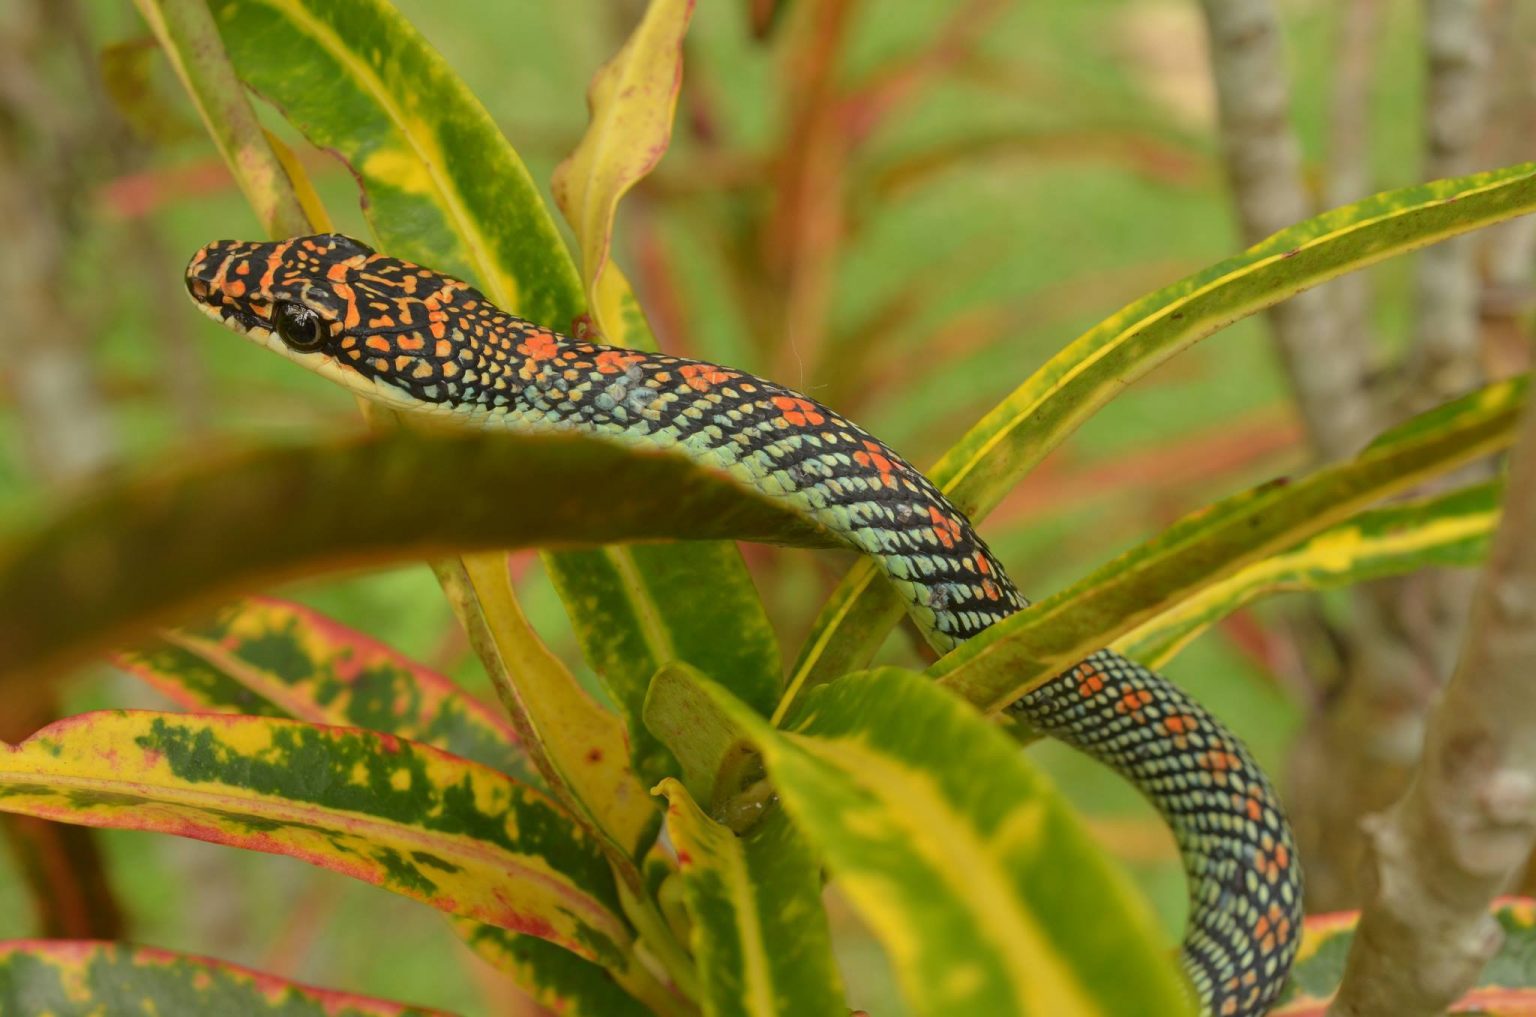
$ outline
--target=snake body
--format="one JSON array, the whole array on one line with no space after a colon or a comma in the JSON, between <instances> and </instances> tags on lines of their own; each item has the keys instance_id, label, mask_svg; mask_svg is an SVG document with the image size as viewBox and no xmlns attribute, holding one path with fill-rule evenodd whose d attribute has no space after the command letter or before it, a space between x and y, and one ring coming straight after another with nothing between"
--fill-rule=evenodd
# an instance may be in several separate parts
<instances>
[{"instance_id":1,"label":"snake body","mask_svg":"<svg viewBox=\"0 0 1536 1017\"><path fill-rule=\"evenodd\" d=\"M501 310L467 283L385 255L342 235L327 234L272 243L220 241L200 249L187 268L186 284L197 305L214 320L370 398L404 411L454 416L473 426L527 430L574 429L631 445L677 449L774 497L786 499L879 563L932 645L947 650L1028 605L970 523L919 471L861 428L816 401L762 378L717 365L570 339ZM1291 835L1272 788L1241 743L1205 710L1164 678L1109 650L1100 650L1009 706L1034 728L1079 748L1125 775L1153 802L1175 834L1188 876L1191 905L1182 961L1205 1010L1221 1017L1263 1014L1284 981L1300 938L1300 878Z\"/></svg>"}]
</instances>

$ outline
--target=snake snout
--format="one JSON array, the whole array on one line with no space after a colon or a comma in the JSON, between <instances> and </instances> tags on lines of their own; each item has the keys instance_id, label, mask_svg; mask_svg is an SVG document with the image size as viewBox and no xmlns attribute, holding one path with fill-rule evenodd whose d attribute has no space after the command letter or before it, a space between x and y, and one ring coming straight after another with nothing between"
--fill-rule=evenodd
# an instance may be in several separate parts
<instances>
[{"instance_id":1,"label":"snake snout","mask_svg":"<svg viewBox=\"0 0 1536 1017\"><path fill-rule=\"evenodd\" d=\"M207 245L197 251L189 262L185 272L184 280L190 294L199 302L209 302L214 286L220 282L221 275L234 252L234 243L227 241L218 241Z\"/></svg>"}]
</instances>

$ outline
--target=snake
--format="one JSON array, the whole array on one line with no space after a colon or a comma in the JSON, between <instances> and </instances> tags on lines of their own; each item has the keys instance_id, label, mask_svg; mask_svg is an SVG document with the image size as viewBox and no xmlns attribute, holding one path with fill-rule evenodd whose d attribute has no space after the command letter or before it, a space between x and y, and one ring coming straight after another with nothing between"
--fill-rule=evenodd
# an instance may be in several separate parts
<instances>
[{"instance_id":1,"label":"snake","mask_svg":"<svg viewBox=\"0 0 1536 1017\"><path fill-rule=\"evenodd\" d=\"M787 503L878 564L928 642L942 653L1029 605L971 523L934 484L892 449L832 409L789 388L731 367L568 337L503 310L463 280L382 253L348 236L332 233L273 241L215 241L198 250L186 269L185 284L198 309L227 328L363 396L398 411L448 418L463 426L524 432L575 431L631 447L670 450ZM1301 879L1294 841L1276 792L1241 741L1201 705L1160 674L1109 649L1100 649L1005 707L1035 731L1059 739L1113 768L1150 800L1174 835L1189 884L1189 915L1181 952L1182 965L1203 1012L1218 1017L1264 1014L1283 986L1301 938Z\"/></svg>"}]
</instances>

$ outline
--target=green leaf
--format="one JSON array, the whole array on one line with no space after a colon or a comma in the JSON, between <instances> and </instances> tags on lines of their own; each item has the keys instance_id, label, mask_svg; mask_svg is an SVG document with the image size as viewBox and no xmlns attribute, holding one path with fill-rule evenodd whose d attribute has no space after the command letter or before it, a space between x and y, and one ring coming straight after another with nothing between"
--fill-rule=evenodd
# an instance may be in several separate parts
<instances>
[{"instance_id":1,"label":"green leaf","mask_svg":"<svg viewBox=\"0 0 1536 1017\"><path fill-rule=\"evenodd\" d=\"M266 598L255 598L232 605L201 625L168 632L144 649L118 655L117 662L184 705L370 729L419 741L497 769L527 784L538 780L508 723L444 678L367 637L300 605ZM509 976L547 1007L572 1017L651 1013L621 988L604 969L544 940L466 919L454 919L454 928L471 948Z\"/></svg>"},{"instance_id":2,"label":"green leaf","mask_svg":"<svg viewBox=\"0 0 1536 1017\"><path fill-rule=\"evenodd\" d=\"M1536 210L1536 163L1387 192L1300 223L1237 255L1128 305L1067 345L965 434L926 474L964 513L978 523L1014 484L1119 391L1174 355L1232 323L1323 281L1446 238ZM852 567L824 607L794 667L779 717L805 688L858 667L868 660L902 612L899 600L867 559Z\"/></svg>"},{"instance_id":3,"label":"green leaf","mask_svg":"<svg viewBox=\"0 0 1536 1017\"><path fill-rule=\"evenodd\" d=\"M454 922L461 937L480 957L510 976L545 1009L562 1017L649 1017L653 1014L668 1014L680 1011L678 1001L658 985L647 997L648 1007L624 990L607 970L549 942L490 925L459 919Z\"/></svg>"},{"instance_id":4,"label":"green leaf","mask_svg":"<svg viewBox=\"0 0 1536 1017\"><path fill-rule=\"evenodd\" d=\"M1526 1017L1536 1011L1536 898L1506 897L1495 900L1489 909L1502 934L1501 946L1479 977L1475 986L1453 1006L1453 1012L1459 1015L1487 1015L1491 1017ZM1359 918L1358 910L1309 917L1305 922L1301 946L1289 979L1270 1017L1323 1017L1340 981Z\"/></svg>"},{"instance_id":5,"label":"green leaf","mask_svg":"<svg viewBox=\"0 0 1536 1017\"><path fill-rule=\"evenodd\" d=\"M653 735L669 748L680 763L683 785L694 799L704 802L712 811L723 804L725 799L740 789L739 777L755 755L743 730L730 714L711 699L696 693L700 671L674 662L661 668L653 678L644 706L644 722Z\"/></svg>"},{"instance_id":6,"label":"green leaf","mask_svg":"<svg viewBox=\"0 0 1536 1017\"><path fill-rule=\"evenodd\" d=\"M928 671L981 710L998 709L1131 630L1227 578L1245 566L1297 544L1382 499L1477 458L1509 446L1525 392L1524 378L1492 385L1434 411L1436 428L1409 427L1384 437L1353 460L1324 468L1298 481L1267 484L1195 512L1154 539L1105 564L1065 590L998 623L950 652Z\"/></svg>"},{"instance_id":7,"label":"green leaf","mask_svg":"<svg viewBox=\"0 0 1536 1017\"><path fill-rule=\"evenodd\" d=\"M217 960L151 948L90 941L0 940L0 1013L57 1017L156 1017L160 1015L218 1014L224 1017L448 1017L438 1011L307 986Z\"/></svg>"},{"instance_id":8,"label":"green leaf","mask_svg":"<svg viewBox=\"0 0 1536 1017\"><path fill-rule=\"evenodd\" d=\"M575 267L522 161L463 82L410 24L382 0L223 0L216 11L227 49L242 78L273 103L313 144L345 160L365 193L364 209L383 248L393 254L476 282L498 306L554 328L567 329L583 312L586 299ZM637 714L651 676L666 659L680 658L741 687L744 697L761 702L765 685L777 689L782 674L778 648L739 553L734 547L699 543L652 553L605 547L570 559L562 552L543 556L573 619L587 659L626 714L638 771L652 779L671 771ZM691 601L717 605L712 612L680 611L672 597L678 575L690 575ZM489 620L502 644L533 640L506 618ZM649 337L640 327L610 334L613 342ZM718 636L735 632L735 644ZM604 275L622 285L615 270ZM558 734L545 723L546 738Z\"/></svg>"},{"instance_id":9,"label":"green leaf","mask_svg":"<svg viewBox=\"0 0 1536 1017\"><path fill-rule=\"evenodd\" d=\"M781 802L885 948L909 1003L918 1014L1106 1015L1179 1014L1190 1012L1185 988L1145 904L1078 823L1071 811L1003 732L919 674L889 668L844 677L809 698L786 732L775 729L716 685L700 680L695 688L734 718L758 746Z\"/></svg>"},{"instance_id":10,"label":"green leaf","mask_svg":"<svg viewBox=\"0 0 1536 1017\"><path fill-rule=\"evenodd\" d=\"M708 545L702 562L696 547L681 555L677 546L632 546L622 555L601 551L564 553L550 563L549 576L569 609L571 625L582 645L583 652L629 720L632 755L637 772L651 783L678 772L671 756L643 723L644 700L653 674L672 661L684 661L727 682L738 695L766 715L777 699L781 666L776 639L749 576L742 570L738 551L729 544ZM709 574L722 580L705 592L699 589L700 578Z\"/></svg>"},{"instance_id":11,"label":"green leaf","mask_svg":"<svg viewBox=\"0 0 1536 1017\"><path fill-rule=\"evenodd\" d=\"M666 779L657 790L669 800L668 828L677 849L685 899L692 922L692 944L702 977L704 1013L709 1017L775 1017L782 1014L845 1017L847 1010L832 953L830 933L821 901L821 876L815 859L780 809L742 838L705 816L679 781Z\"/></svg>"},{"instance_id":12,"label":"green leaf","mask_svg":"<svg viewBox=\"0 0 1536 1017\"><path fill-rule=\"evenodd\" d=\"M538 783L539 777L518 746L516 731L497 713L463 691L449 679L377 641L302 605L269 598L253 598L227 606L205 622L168 631L144 648L117 655L117 663L182 704L193 709L290 718L314 723L366 728L415 740L497 769L525 783Z\"/></svg>"},{"instance_id":13,"label":"green leaf","mask_svg":"<svg viewBox=\"0 0 1536 1017\"><path fill-rule=\"evenodd\" d=\"M1433 566L1473 566L1482 561L1499 514L1503 483L1496 481L1364 512L1281 554L1255 562L1187 598L1116 640L1111 647L1128 657L1158 669L1201 633L1229 614L1265 596L1282 591L1323 590L1406 573Z\"/></svg>"},{"instance_id":14,"label":"green leaf","mask_svg":"<svg viewBox=\"0 0 1536 1017\"><path fill-rule=\"evenodd\" d=\"M161 832L293 857L388 889L452 914L547 939L632 980L647 977L630 949L632 939L604 853L587 832L546 796L489 768L410 741L359 729L323 727L272 718L106 711L67 718L0 752L0 810L80 825Z\"/></svg>"},{"instance_id":15,"label":"green leaf","mask_svg":"<svg viewBox=\"0 0 1536 1017\"><path fill-rule=\"evenodd\" d=\"M316 146L344 160L367 196L364 211L385 249L394 254L479 283L494 301L533 320L563 328L582 311L581 285L533 179L490 117L446 62L397 11L381 0L216 0L215 13L227 51L241 78L268 100Z\"/></svg>"},{"instance_id":16,"label":"green leaf","mask_svg":"<svg viewBox=\"0 0 1536 1017\"><path fill-rule=\"evenodd\" d=\"M591 123L575 151L556 169L552 182L552 194L576 234L581 255L581 272L589 310L602 334L621 345L654 348L654 339L625 279L610 257L613 230L619 199L658 164L668 146L683 68L682 45L694 7L694 0L650 0L641 20L617 54L598 70L587 92Z\"/></svg>"},{"instance_id":17,"label":"green leaf","mask_svg":"<svg viewBox=\"0 0 1536 1017\"><path fill-rule=\"evenodd\" d=\"M593 543L641 539L734 537L823 546L831 541L777 503L743 490L724 476L670 454L632 451L575 435L517 436L490 432L431 436L405 434L258 450L111 481L50 510L48 517L0 542L0 672L8 677L47 672L81 661L189 608L199 598L214 600L265 583L331 568L438 556L456 549Z\"/></svg>"}]
</instances>

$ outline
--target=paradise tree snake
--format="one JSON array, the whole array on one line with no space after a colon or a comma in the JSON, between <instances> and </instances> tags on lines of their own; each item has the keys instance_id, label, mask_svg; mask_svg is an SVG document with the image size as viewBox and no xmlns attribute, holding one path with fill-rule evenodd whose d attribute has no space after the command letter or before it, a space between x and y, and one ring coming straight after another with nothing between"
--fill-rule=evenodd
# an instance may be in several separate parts
<instances>
[{"instance_id":1,"label":"paradise tree snake","mask_svg":"<svg viewBox=\"0 0 1536 1017\"><path fill-rule=\"evenodd\" d=\"M630 445L676 449L767 494L791 502L881 566L927 639L942 652L1028 605L967 519L926 478L887 446L825 406L769 381L727 367L570 339L503 311L463 281L379 253L343 235L329 234L270 243L219 241L200 249L187 267L186 284L199 309L233 330L377 402L408 412L448 415L474 426L523 430L578 430ZM1103 649L1010 705L1032 728L1065 741L1114 767L1150 799L1175 833L1189 880L1191 908L1183 949L1184 966L1206 1011L1225 1017L1263 1014L1284 981L1300 939L1301 889L1292 836L1271 786L1241 743L1205 710L1159 674Z\"/></svg>"}]
</instances>

